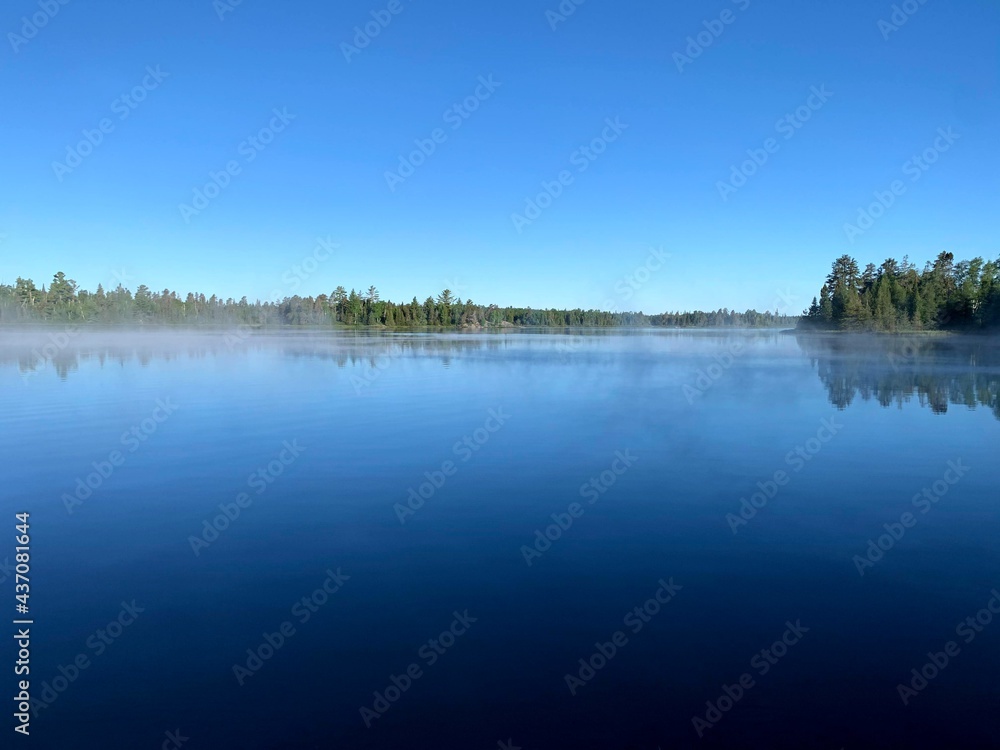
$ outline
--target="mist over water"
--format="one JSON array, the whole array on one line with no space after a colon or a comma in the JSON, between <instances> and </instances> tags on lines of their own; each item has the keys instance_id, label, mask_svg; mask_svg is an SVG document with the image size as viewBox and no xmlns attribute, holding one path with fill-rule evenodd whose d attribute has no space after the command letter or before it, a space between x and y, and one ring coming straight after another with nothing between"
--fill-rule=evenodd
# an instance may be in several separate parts
<instances>
[{"instance_id":1,"label":"mist over water","mask_svg":"<svg viewBox=\"0 0 1000 750\"><path fill-rule=\"evenodd\" d=\"M968 642L957 626L987 606L996 587L1000 346L989 338L805 336L772 331L621 330L446 334L303 332L268 334L235 328L206 331L34 330L0 334L0 452L6 459L4 508L32 511L37 611L36 696L83 652L90 663L33 722L38 747L68 746L98 726L103 747L160 746L165 731L180 727L192 747L299 748L496 747L499 739L523 748L995 746L1000 625L983 625ZM961 651L904 704L897 689L951 640ZM134 601L141 609L110 643L92 639Z\"/></svg>"}]
</instances>

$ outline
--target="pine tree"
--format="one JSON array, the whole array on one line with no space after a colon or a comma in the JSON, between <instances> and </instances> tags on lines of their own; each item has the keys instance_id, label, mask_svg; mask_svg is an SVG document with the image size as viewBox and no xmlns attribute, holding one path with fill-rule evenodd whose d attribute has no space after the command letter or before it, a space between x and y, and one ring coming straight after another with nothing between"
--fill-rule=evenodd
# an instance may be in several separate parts
<instances>
[{"instance_id":1,"label":"pine tree","mask_svg":"<svg viewBox=\"0 0 1000 750\"><path fill-rule=\"evenodd\" d=\"M825 324L830 326L833 322L833 308L832 299L828 285L824 284L821 288L820 297L820 319Z\"/></svg>"},{"instance_id":2,"label":"pine tree","mask_svg":"<svg viewBox=\"0 0 1000 750\"><path fill-rule=\"evenodd\" d=\"M877 327L882 330L894 330L896 321L896 316L895 309L892 302L891 285L891 277L884 275L877 283L877 287L874 320Z\"/></svg>"}]
</instances>

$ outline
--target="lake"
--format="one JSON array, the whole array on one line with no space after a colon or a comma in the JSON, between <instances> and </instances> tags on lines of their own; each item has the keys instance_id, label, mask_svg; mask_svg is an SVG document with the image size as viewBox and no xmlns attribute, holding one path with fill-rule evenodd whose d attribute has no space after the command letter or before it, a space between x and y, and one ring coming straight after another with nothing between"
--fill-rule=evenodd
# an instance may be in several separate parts
<instances>
[{"instance_id":1,"label":"lake","mask_svg":"<svg viewBox=\"0 0 1000 750\"><path fill-rule=\"evenodd\" d=\"M1000 519L999 515L1000 345L988 338L799 336L770 331L627 330L425 334L69 331L0 333L0 445L5 467L2 591L12 601L15 512L31 512L31 747L156 748L727 748L1000 747Z\"/></svg>"}]
</instances>

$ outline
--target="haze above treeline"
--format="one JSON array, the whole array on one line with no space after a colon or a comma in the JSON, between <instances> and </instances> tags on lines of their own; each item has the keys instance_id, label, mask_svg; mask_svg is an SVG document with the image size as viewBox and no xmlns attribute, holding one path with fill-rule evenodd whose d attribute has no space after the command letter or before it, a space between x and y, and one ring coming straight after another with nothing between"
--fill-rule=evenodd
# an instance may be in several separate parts
<instances>
[{"instance_id":1,"label":"haze above treeline","mask_svg":"<svg viewBox=\"0 0 1000 750\"><path fill-rule=\"evenodd\" d=\"M150 323L168 325L220 325L241 324L253 326L366 326L396 328L428 327L497 328L528 326L585 327L643 326L698 327L773 327L794 325L798 317L769 312L720 310L653 314L621 311L536 309L477 304L468 299L463 301L446 288L435 297L403 303L382 300L374 285L361 293L339 286L328 295L288 297L272 302L225 299L192 292L183 297L167 289L157 293L141 284L134 293L120 285L108 292L100 285L92 292L81 288L59 271L48 286L37 287L31 279L18 278L14 285L0 284L0 325L35 323L116 324Z\"/></svg>"}]
</instances>

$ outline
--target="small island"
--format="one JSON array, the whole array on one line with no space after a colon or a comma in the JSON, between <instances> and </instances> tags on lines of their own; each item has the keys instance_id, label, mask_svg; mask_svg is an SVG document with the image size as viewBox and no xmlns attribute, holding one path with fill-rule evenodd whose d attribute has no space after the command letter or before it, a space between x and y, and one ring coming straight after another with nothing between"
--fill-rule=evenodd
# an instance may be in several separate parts
<instances>
[{"instance_id":1,"label":"small island","mask_svg":"<svg viewBox=\"0 0 1000 750\"><path fill-rule=\"evenodd\" d=\"M861 273L855 258L845 255L837 259L820 291L799 322L799 329L814 330L909 332L938 331L980 331L996 329L1000 322L1000 261L984 261L982 257L956 262L952 252L941 252L933 262L928 262L921 271L904 256L901 263L890 257L879 266L869 263Z\"/></svg>"}]
</instances>

